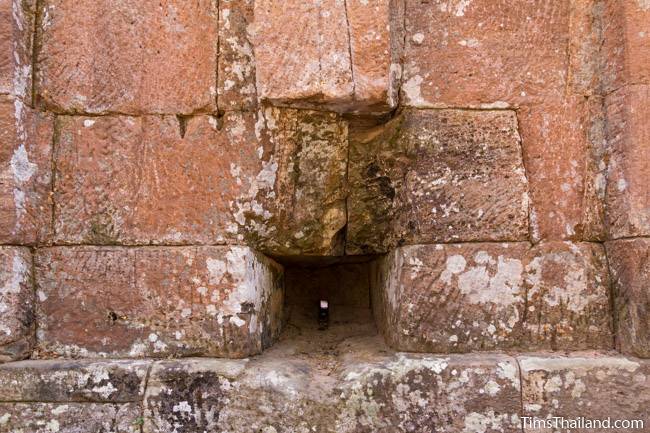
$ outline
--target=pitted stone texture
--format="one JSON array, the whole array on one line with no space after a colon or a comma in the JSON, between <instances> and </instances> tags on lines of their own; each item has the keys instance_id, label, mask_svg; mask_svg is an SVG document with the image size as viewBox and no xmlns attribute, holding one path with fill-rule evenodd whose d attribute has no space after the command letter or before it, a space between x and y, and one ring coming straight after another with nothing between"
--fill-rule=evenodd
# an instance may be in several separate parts
<instances>
[{"instance_id":1,"label":"pitted stone texture","mask_svg":"<svg viewBox=\"0 0 650 433\"><path fill-rule=\"evenodd\" d=\"M165 0L160 2L136 3L126 0L115 1L101 0L49 0L42 2L37 81L38 95L47 108L58 111L81 113L121 113L132 114L149 113L186 114L201 111L213 111L216 107L217 31L218 21L217 2L213 0L201 0L193 2L178 0Z\"/></svg>"},{"instance_id":2,"label":"pitted stone texture","mask_svg":"<svg viewBox=\"0 0 650 433\"><path fill-rule=\"evenodd\" d=\"M625 85L638 84L650 84L650 4L645 0L622 0L614 2L604 2L603 33L603 44L602 55L604 59L604 69L602 74L603 84L603 90L608 93Z\"/></svg>"},{"instance_id":3,"label":"pitted stone texture","mask_svg":"<svg viewBox=\"0 0 650 433\"><path fill-rule=\"evenodd\" d=\"M0 362L22 359L29 357L34 343L34 331L35 327L34 314L34 292L32 278L32 260L31 253L27 248L0 246Z\"/></svg>"},{"instance_id":4,"label":"pitted stone texture","mask_svg":"<svg viewBox=\"0 0 650 433\"><path fill-rule=\"evenodd\" d=\"M580 417L602 420L609 417L612 421L617 420L644 420L645 429L617 429L622 432L647 431L650 420L647 408L650 403L650 364L646 361L598 353L578 353L567 357L522 356L518 357L521 371L524 416L545 419L560 417L570 420ZM533 428L529 426L523 429L526 433L551 431ZM585 431L603 431L602 429L584 430ZM559 428L553 431L567 431Z\"/></svg>"},{"instance_id":5,"label":"pitted stone texture","mask_svg":"<svg viewBox=\"0 0 650 433\"><path fill-rule=\"evenodd\" d=\"M101 247L58 247L40 250L37 255L38 341L38 357L67 356L102 357L185 356L190 355L243 357L258 353L273 342L279 333L283 295L281 266L245 247L145 247L141 248Z\"/></svg>"},{"instance_id":6,"label":"pitted stone texture","mask_svg":"<svg viewBox=\"0 0 650 433\"><path fill-rule=\"evenodd\" d=\"M145 403L144 433L157 433L177 431L284 431L291 432L312 431L338 433L389 431L453 432L458 431L513 432L518 430L520 405L518 368L513 358L500 355L438 358L414 355L381 355L375 349L374 353L359 355L352 352L336 372L327 374L308 362L265 355L249 363L218 360L189 360L159 363L154 367Z\"/></svg>"},{"instance_id":7,"label":"pitted stone texture","mask_svg":"<svg viewBox=\"0 0 650 433\"><path fill-rule=\"evenodd\" d=\"M70 403L61 404L43 403L0 403L0 433L78 433L85 432L130 433L136 433L140 431L141 419L141 409L139 404L133 403L120 404Z\"/></svg>"},{"instance_id":8,"label":"pitted stone texture","mask_svg":"<svg viewBox=\"0 0 650 433\"><path fill-rule=\"evenodd\" d=\"M267 108L260 115L261 126L268 135L273 151L259 175L257 194L235 204L238 209L237 218L246 217L244 227L240 227L240 231L245 233L249 243L264 251L278 255L343 255L344 234L342 230L346 224L346 180L348 149L348 124L339 116L332 113L281 108Z\"/></svg>"},{"instance_id":9,"label":"pitted stone texture","mask_svg":"<svg viewBox=\"0 0 650 433\"><path fill-rule=\"evenodd\" d=\"M350 140L350 164L349 168L350 196L348 203L349 216L346 249L349 254L385 252L398 245L438 242L471 241L510 241L523 240L528 237L528 187L522 162L520 141L515 114L509 111L419 110L407 110L384 126L353 131Z\"/></svg>"},{"instance_id":10,"label":"pitted stone texture","mask_svg":"<svg viewBox=\"0 0 650 433\"><path fill-rule=\"evenodd\" d=\"M402 99L407 106L426 107L494 107L538 102L546 96L561 94L565 91L568 57L566 52L569 40L569 1L527 0L518 3L515 9L507 0L436 0L430 1L406 0L406 41L404 65L404 82L402 86Z\"/></svg>"},{"instance_id":11,"label":"pitted stone texture","mask_svg":"<svg viewBox=\"0 0 650 433\"><path fill-rule=\"evenodd\" d=\"M32 75L32 52L35 6L36 0L1 0L0 6L0 94L9 94L27 101L31 101Z\"/></svg>"},{"instance_id":12,"label":"pitted stone texture","mask_svg":"<svg viewBox=\"0 0 650 433\"><path fill-rule=\"evenodd\" d=\"M604 240L604 202L606 186L606 164L604 134L605 122L601 99L597 97L586 99L582 97L569 97L561 100L547 100L543 104L521 108L518 117L522 139L523 155L531 193L531 234L534 241L545 240Z\"/></svg>"},{"instance_id":13,"label":"pitted stone texture","mask_svg":"<svg viewBox=\"0 0 650 433\"><path fill-rule=\"evenodd\" d=\"M256 0L254 9L255 23L255 54L257 66L257 87L259 99L279 105L360 112L388 111L397 104L397 88L400 76L399 59L401 28L399 1L381 0L370 2L355 0L348 1L328 0L318 2L263 0Z\"/></svg>"},{"instance_id":14,"label":"pitted stone texture","mask_svg":"<svg viewBox=\"0 0 650 433\"><path fill-rule=\"evenodd\" d=\"M55 197L57 205L55 216L56 241L62 243L114 244L214 244L244 240L237 232L237 221L244 218L236 215L232 205L257 187L257 175L262 169L255 133L255 117L251 114L231 112L221 120L210 116L199 116L179 120L172 116L118 117L60 117L59 138L56 147L56 174Z\"/></svg>"},{"instance_id":15,"label":"pitted stone texture","mask_svg":"<svg viewBox=\"0 0 650 433\"><path fill-rule=\"evenodd\" d=\"M0 365L0 401L27 402L31 401L48 402L63 402L78 401L117 403L143 400L146 375L151 363L143 360L124 360L96 361L80 360L54 361L30 360L8 363Z\"/></svg>"},{"instance_id":16,"label":"pitted stone texture","mask_svg":"<svg viewBox=\"0 0 650 433\"><path fill-rule=\"evenodd\" d=\"M610 238L616 238L643 236L650 236L650 162L650 122L650 85L637 85L625 87L607 96L605 100L606 104L610 158L607 183L607 216Z\"/></svg>"},{"instance_id":17,"label":"pitted stone texture","mask_svg":"<svg viewBox=\"0 0 650 433\"><path fill-rule=\"evenodd\" d=\"M515 348L525 350L543 349L562 350L577 350L591 348L612 348L613 342L608 295L608 281L604 250L599 244L574 243L541 243L531 248L528 243L492 243L410 246L397 249L378 264L373 283L375 317L388 343L398 350L445 353Z\"/></svg>"},{"instance_id":18,"label":"pitted stone texture","mask_svg":"<svg viewBox=\"0 0 650 433\"><path fill-rule=\"evenodd\" d=\"M509 432L519 431L519 379L517 365L513 358L501 355L436 357L399 354L379 362L345 366L342 387L343 408L337 420L338 431L359 432L391 431L402 432L415 431L422 432L456 432L460 431Z\"/></svg>"},{"instance_id":19,"label":"pitted stone texture","mask_svg":"<svg viewBox=\"0 0 650 433\"><path fill-rule=\"evenodd\" d=\"M51 189L51 161L53 126L52 116L31 110L25 105L21 99L10 96L0 95L0 174L0 243L25 244L32 244L49 240L51 233L52 208L50 195Z\"/></svg>"},{"instance_id":20,"label":"pitted stone texture","mask_svg":"<svg viewBox=\"0 0 650 433\"><path fill-rule=\"evenodd\" d=\"M254 0L220 0L219 5L219 54L217 79L218 105L220 110L249 110L254 108L256 104L255 61L253 48L249 31L250 27L253 23L254 5Z\"/></svg>"},{"instance_id":21,"label":"pitted stone texture","mask_svg":"<svg viewBox=\"0 0 650 433\"><path fill-rule=\"evenodd\" d=\"M615 314L617 321L617 341L618 349L624 353L646 358L650 358L650 238L637 238L607 242L606 246L610 270L613 279Z\"/></svg>"}]
</instances>

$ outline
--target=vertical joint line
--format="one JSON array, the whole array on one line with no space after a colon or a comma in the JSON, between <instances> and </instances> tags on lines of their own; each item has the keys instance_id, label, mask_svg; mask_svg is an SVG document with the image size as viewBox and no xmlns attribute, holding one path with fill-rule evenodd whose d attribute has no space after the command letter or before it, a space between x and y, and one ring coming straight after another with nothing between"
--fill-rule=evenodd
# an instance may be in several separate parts
<instances>
[{"instance_id":1,"label":"vertical joint line","mask_svg":"<svg viewBox=\"0 0 650 433\"><path fill-rule=\"evenodd\" d=\"M351 31L348 11L347 0L344 0L345 15L346 25L348 40L348 48L350 67L352 86L353 87L352 92L353 99L355 99L356 91L356 83L354 70L354 66L352 44Z\"/></svg>"}]
</instances>

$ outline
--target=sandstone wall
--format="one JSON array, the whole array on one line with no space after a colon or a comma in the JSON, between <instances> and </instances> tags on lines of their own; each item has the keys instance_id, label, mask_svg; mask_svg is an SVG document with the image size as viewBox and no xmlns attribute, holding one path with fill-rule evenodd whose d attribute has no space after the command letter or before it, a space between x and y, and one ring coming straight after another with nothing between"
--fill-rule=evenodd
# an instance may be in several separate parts
<instances>
[{"instance_id":1,"label":"sandstone wall","mask_svg":"<svg viewBox=\"0 0 650 433\"><path fill-rule=\"evenodd\" d=\"M325 0L0 0L0 363L0 432L399 431L521 431L521 416L582 415L643 418L649 397L650 315L650 4L645 0ZM285 272L295 300L314 302L314 277L338 286L337 299L372 307L375 323L386 344L351 339L331 369L272 350L285 325ZM370 270L351 261L326 276L292 268L295 261L334 262L367 255ZM367 286L367 296L346 296L347 287Z\"/></svg>"}]
</instances>

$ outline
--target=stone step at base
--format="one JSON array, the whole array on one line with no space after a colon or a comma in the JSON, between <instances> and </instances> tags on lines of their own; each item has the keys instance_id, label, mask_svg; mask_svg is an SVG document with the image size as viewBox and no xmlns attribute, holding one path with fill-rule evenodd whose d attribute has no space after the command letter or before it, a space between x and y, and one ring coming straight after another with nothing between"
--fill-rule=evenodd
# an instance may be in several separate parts
<instances>
[{"instance_id":1,"label":"stone step at base","mask_svg":"<svg viewBox=\"0 0 650 433\"><path fill-rule=\"evenodd\" d=\"M115 433L292 432L521 432L524 417L549 418L553 417L603 419L644 420L645 426L635 432L650 432L650 361L622 356L613 352L577 352L566 354L543 352L522 354L482 353L443 355L394 352L384 345L371 322L360 321L353 323L333 323L327 331L318 331L315 326L294 324L279 343L260 356L246 359L188 358L169 360L33 360L7 363L0 366L0 433L48 433L111 432ZM530 425L523 425L524 432L544 431Z\"/></svg>"}]
</instances>

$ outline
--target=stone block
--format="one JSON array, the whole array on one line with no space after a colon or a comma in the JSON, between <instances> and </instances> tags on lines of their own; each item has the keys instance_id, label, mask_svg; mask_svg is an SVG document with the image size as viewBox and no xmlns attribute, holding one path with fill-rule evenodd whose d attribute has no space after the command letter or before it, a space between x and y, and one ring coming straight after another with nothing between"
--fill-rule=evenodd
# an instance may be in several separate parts
<instances>
[{"instance_id":1,"label":"stone block","mask_svg":"<svg viewBox=\"0 0 650 433\"><path fill-rule=\"evenodd\" d=\"M606 186L606 152L604 140L605 117L600 98L568 97L547 100L541 104L530 107L522 107L518 114L519 125L522 138L523 156L531 194L531 235L534 241L545 240L602 240L604 236L604 201Z\"/></svg>"},{"instance_id":2,"label":"stone block","mask_svg":"<svg viewBox=\"0 0 650 433\"><path fill-rule=\"evenodd\" d=\"M36 259L38 310L38 357L155 357L196 355L234 357L246 357L260 352L278 336L281 324L281 311L283 298L282 267L246 247L151 247L133 248L111 247L56 247L39 250Z\"/></svg>"},{"instance_id":3,"label":"stone block","mask_svg":"<svg viewBox=\"0 0 650 433\"><path fill-rule=\"evenodd\" d=\"M217 80L218 104L220 110L226 111L235 110L250 110L255 108L257 101L255 74L255 60L253 48L249 31L253 23L253 12L254 0L221 0L219 4L219 54Z\"/></svg>"},{"instance_id":4,"label":"stone block","mask_svg":"<svg viewBox=\"0 0 650 433\"><path fill-rule=\"evenodd\" d=\"M30 356L34 343L35 322L34 317L34 292L32 276L32 258L31 253L27 248L4 246L0 246L0 362L3 362L26 358Z\"/></svg>"},{"instance_id":5,"label":"stone block","mask_svg":"<svg viewBox=\"0 0 650 433\"><path fill-rule=\"evenodd\" d=\"M21 99L26 102L31 102L32 78L32 56L34 21L36 0L1 0L0 6L0 94L9 94Z\"/></svg>"},{"instance_id":6,"label":"stone block","mask_svg":"<svg viewBox=\"0 0 650 433\"><path fill-rule=\"evenodd\" d=\"M139 433L142 421L140 405L135 403L117 404L101 404L67 403L63 404L43 403L0 403L0 433L68 433L91 432L130 433Z\"/></svg>"},{"instance_id":7,"label":"stone block","mask_svg":"<svg viewBox=\"0 0 650 433\"><path fill-rule=\"evenodd\" d=\"M576 350L592 348L612 349L613 341L608 292L608 277L603 246L587 243L543 243L533 247L523 243L473 243L442 245L421 245L398 248L379 263L373 281L373 306L378 325L390 346L398 350L445 353L503 349L534 350Z\"/></svg>"},{"instance_id":8,"label":"stone block","mask_svg":"<svg viewBox=\"0 0 650 433\"><path fill-rule=\"evenodd\" d=\"M567 48L569 44L569 1L527 0L518 3L516 9L495 0L438 0L432 1L406 0L406 39L402 93L403 105L419 107L500 107L536 103L549 95L563 94L567 81Z\"/></svg>"},{"instance_id":9,"label":"stone block","mask_svg":"<svg viewBox=\"0 0 650 433\"><path fill-rule=\"evenodd\" d=\"M606 247L610 270L612 278L615 315L617 322L617 345L619 350L626 354L650 358L650 238L636 238L606 242Z\"/></svg>"},{"instance_id":10,"label":"stone block","mask_svg":"<svg viewBox=\"0 0 650 433\"><path fill-rule=\"evenodd\" d=\"M650 85L635 85L625 87L609 95L605 99L607 118L607 137L610 156L607 183L607 219L610 238L616 239L627 237L650 236L650 163L650 124L647 120L650 116Z\"/></svg>"},{"instance_id":11,"label":"stone block","mask_svg":"<svg viewBox=\"0 0 650 433\"><path fill-rule=\"evenodd\" d=\"M142 360L111 360L107 361L71 360L27 360L0 365L0 401L25 402L83 402L120 403L141 401L144 395L145 381L151 362Z\"/></svg>"},{"instance_id":12,"label":"stone block","mask_svg":"<svg viewBox=\"0 0 650 433\"><path fill-rule=\"evenodd\" d=\"M598 353L577 353L569 356L556 357L539 355L518 357L521 370L522 390L524 417L547 419L562 417L568 421L581 417L592 420L602 420L611 419L612 425L608 428L614 428L613 421L618 420L643 420L644 428L631 429L617 428L619 432L647 431L650 420L647 409L650 399L650 364L646 361ZM584 429L578 426L568 427L559 426L554 429L541 429L531 425L529 419L522 418L524 433L555 431L580 430L592 432L604 431L604 428Z\"/></svg>"},{"instance_id":13,"label":"stone block","mask_svg":"<svg viewBox=\"0 0 650 433\"><path fill-rule=\"evenodd\" d=\"M521 156L521 144L514 111L420 110L409 109L382 127L362 128L351 131L349 165L350 194L348 202L347 254L386 252L395 246L438 242L481 241L514 241L528 239L528 187Z\"/></svg>"},{"instance_id":14,"label":"stone block","mask_svg":"<svg viewBox=\"0 0 650 433\"><path fill-rule=\"evenodd\" d=\"M278 105L359 112L385 112L396 106L399 77L399 56L401 36L400 8L395 6L399 1L382 0L371 2L356 0L345 2L334 0L327 0L320 2L257 0L254 7L255 33L254 41L257 70L257 91L260 99Z\"/></svg>"},{"instance_id":15,"label":"stone block","mask_svg":"<svg viewBox=\"0 0 650 433\"><path fill-rule=\"evenodd\" d=\"M208 116L199 116L180 121L173 116L119 117L60 117L56 156L55 215L56 241L62 243L119 244L214 244L243 240L239 235L237 222L245 220L231 207L236 200L248 200L248 193L266 179L256 180L262 167L254 131L255 116L234 112L226 115L221 126L218 119Z\"/></svg>"},{"instance_id":16,"label":"stone block","mask_svg":"<svg viewBox=\"0 0 650 433\"><path fill-rule=\"evenodd\" d=\"M50 110L69 113L178 114L212 111L216 109L217 32L218 20L217 2L213 0L201 0L194 2L171 0L144 3L125 0L116 1L106 0L47 0L42 3L40 13L37 88L39 100Z\"/></svg>"},{"instance_id":17,"label":"stone block","mask_svg":"<svg viewBox=\"0 0 650 433\"><path fill-rule=\"evenodd\" d=\"M53 120L51 115L34 111L27 107L20 98L0 94L0 139L2 143L0 150L0 243L23 244L34 244L48 241L51 235L52 205L51 201Z\"/></svg>"}]
</instances>

